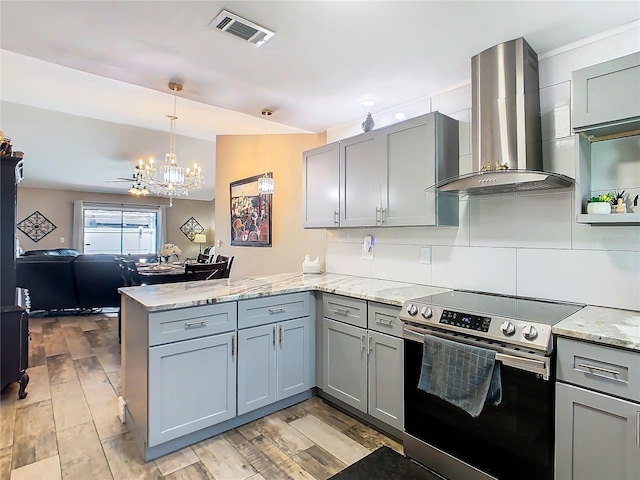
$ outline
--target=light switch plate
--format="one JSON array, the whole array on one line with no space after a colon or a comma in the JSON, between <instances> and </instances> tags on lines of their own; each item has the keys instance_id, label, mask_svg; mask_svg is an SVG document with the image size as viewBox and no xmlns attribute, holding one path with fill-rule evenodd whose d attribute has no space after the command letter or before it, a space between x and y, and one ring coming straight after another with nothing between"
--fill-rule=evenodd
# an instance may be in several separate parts
<instances>
[{"instance_id":1,"label":"light switch plate","mask_svg":"<svg viewBox=\"0 0 640 480\"><path fill-rule=\"evenodd\" d=\"M423 264L431 264L431 247L421 247L420 250L420 263Z\"/></svg>"}]
</instances>

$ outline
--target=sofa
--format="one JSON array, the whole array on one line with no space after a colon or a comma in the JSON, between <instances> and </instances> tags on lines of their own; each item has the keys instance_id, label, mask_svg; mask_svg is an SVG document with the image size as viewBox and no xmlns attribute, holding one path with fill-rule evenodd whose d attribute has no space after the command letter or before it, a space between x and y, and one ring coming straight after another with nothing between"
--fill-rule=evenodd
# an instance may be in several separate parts
<instances>
[{"instance_id":1,"label":"sofa","mask_svg":"<svg viewBox=\"0 0 640 480\"><path fill-rule=\"evenodd\" d=\"M39 249L26 251L21 255L22 257L27 256L77 256L81 253L74 249L64 248L58 248L56 249Z\"/></svg>"},{"instance_id":2,"label":"sofa","mask_svg":"<svg viewBox=\"0 0 640 480\"><path fill-rule=\"evenodd\" d=\"M128 285L120 260L112 255L85 255L33 254L16 258L16 282L19 287L27 288L30 294L32 311L43 310L50 312L60 310L90 310L106 307L120 307L119 287Z\"/></svg>"}]
</instances>

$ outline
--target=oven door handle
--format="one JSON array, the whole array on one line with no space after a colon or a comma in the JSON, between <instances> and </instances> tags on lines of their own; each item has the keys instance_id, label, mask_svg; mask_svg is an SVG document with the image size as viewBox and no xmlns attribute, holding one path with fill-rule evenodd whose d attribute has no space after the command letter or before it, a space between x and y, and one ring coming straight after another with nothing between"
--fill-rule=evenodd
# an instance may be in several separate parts
<instances>
[{"instance_id":1,"label":"oven door handle","mask_svg":"<svg viewBox=\"0 0 640 480\"><path fill-rule=\"evenodd\" d=\"M546 360L541 360L513 355L496 351L496 360L507 366L541 375L547 381L551 375L551 363L549 357L544 357ZM486 348L486 345L480 344L476 344L472 341L465 343L454 337L445 333L426 331L422 329L414 329L405 325L403 333L405 339L412 341L423 342L426 334L432 335L463 344L468 344L482 348Z\"/></svg>"}]
</instances>

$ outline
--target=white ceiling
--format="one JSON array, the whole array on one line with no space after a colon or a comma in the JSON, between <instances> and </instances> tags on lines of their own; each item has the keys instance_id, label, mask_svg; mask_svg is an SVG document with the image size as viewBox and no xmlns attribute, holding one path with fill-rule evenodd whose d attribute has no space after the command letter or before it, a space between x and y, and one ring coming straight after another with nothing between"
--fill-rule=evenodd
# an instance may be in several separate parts
<instances>
[{"instance_id":1,"label":"white ceiling","mask_svg":"<svg viewBox=\"0 0 640 480\"><path fill-rule=\"evenodd\" d=\"M367 110L378 112L425 97L469 78L470 57L494 45L523 35L538 54L640 19L640 1L255 1L1 1L1 129L13 138L14 148L26 152L27 177L24 186L122 192L129 186L105 181L121 176L129 177L134 160L151 152L160 158L168 148L168 115L174 105L167 83L173 80L185 84L179 95L176 150L183 163L196 159L203 163L208 185L190 198L208 200L214 198L215 135L264 134L266 126L260 109L274 109L268 128L269 133L317 132L363 119ZM275 36L259 48L207 27L223 8L276 32ZM377 102L369 109L360 104L367 97Z\"/></svg>"}]
</instances>

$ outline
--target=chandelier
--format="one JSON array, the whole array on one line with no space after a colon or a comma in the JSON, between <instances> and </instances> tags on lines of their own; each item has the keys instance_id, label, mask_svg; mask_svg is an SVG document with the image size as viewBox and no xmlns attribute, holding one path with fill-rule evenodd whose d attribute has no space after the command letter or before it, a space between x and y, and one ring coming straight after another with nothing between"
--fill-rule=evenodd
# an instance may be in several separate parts
<instances>
[{"instance_id":1,"label":"chandelier","mask_svg":"<svg viewBox=\"0 0 640 480\"><path fill-rule=\"evenodd\" d=\"M272 115L273 111L268 109L263 109L261 113L265 118L266 123L265 126L265 172L264 176L258 179L258 194L273 194L275 185L274 184L274 179L268 175L268 117Z\"/></svg>"},{"instance_id":2,"label":"chandelier","mask_svg":"<svg viewBox=\"0 0 640 480\"><path fill-rule=\"evenodd\" d=\"M136 195L147 195L151 193L158 195L168 196L170 201L169 207L173 207L173 197L188 196L190 190L200 189L204 183L204 177L198 164L194 162L191 168L185 168L179 165L175 151L175 122L177 118L176 113L176 93L183 89L182 85L171 81L168 86L174 93L174 108L173 115L166 115L170 120L170 139L169 152L165 154L164 164L156 165L154 158L150 158L146 161L140 159L135 167L134 178L135 184L129 189L129 193Z\"/></svg>"}]
</instances>

